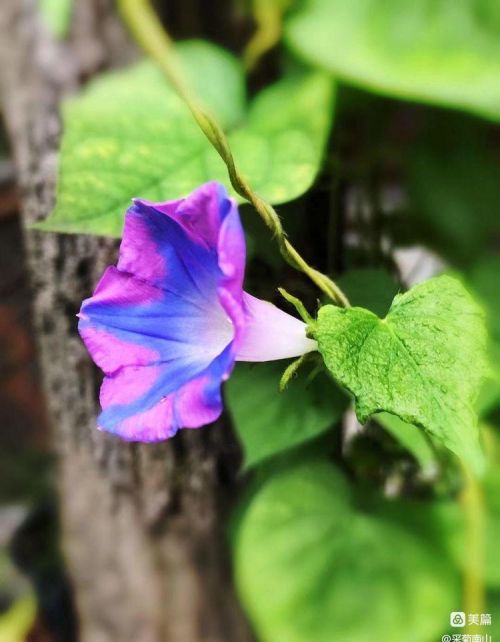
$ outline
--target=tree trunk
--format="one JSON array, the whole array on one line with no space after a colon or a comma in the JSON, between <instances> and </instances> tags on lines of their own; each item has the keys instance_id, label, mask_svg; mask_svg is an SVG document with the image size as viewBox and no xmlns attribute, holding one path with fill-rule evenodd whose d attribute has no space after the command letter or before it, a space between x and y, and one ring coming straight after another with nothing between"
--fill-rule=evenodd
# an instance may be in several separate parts
<instances>
[{"instance_id":1,"label":"tree trunk","mask_svg":"<svg viewBox=\"0 0 500 642\"><path fill-rule=\"evenodd\" d=\"M236 490L235 471L240 456L229 428L222 422L201 430L182 431L173 441L157 445L128 444L95 429L99 377L76 333L76 313L83 298L88 296L105 266L116 259L116 242L92 237L48 234L27 230L25 240L33 293L33 314L55 446L58 453L64 550L75 593L81 642L246 642L251 639L232 587L224 521ZM0 15L0 74L3 114L16 161L25 225L47 216L54 202L55 175L60 128L59 108L62 97L76 89L80 81L101 68L125 62L136 54L115 16L112 0L77 0L69 43L55 42L39 19L35 0L3 0Z\"/></svg>"}]
</instances>

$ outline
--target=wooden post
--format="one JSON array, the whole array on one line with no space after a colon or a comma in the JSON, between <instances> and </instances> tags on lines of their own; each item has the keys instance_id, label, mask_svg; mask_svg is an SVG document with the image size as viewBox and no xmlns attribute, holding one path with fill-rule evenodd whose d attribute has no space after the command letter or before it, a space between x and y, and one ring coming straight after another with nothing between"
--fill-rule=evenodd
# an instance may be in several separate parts
<instances>
[{"instance_id":1,"label":"wooden post","mask_svg":"<svg viewBox=\"0 0 500 642\"><path fill-rule=\"evenodd\" d=\"M232 584L224 521L236 491L235 473L240 455L230 430L223 421L202 430L184 431L172 441L158 445L128 444L95 430L99 377L77 336L75 315L83 298L88 296L105 266L116 259L116 242L92 237L49 234L27 230L25 240L33 293L33 314L46 393L53 427L53 444L59 456L59 483L65 554L75 593L81 642L248 642L251 637L237 601ZM3 0L0 15L0 85L3 113L17 167L25 225L46 217L53 205L60 123L59 109L62 97L76 90L81 82L101 68L122 63L136 55L117 18L111 0L77 0L71 36L67 43L56 42L39 19L36 0Z\"/></svg>"}]
</instances>

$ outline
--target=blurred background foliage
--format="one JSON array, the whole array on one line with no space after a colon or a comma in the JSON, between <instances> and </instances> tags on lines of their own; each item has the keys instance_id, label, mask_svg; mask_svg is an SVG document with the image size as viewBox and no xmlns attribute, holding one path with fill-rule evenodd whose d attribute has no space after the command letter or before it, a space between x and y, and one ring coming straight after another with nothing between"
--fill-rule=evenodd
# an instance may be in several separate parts
<instances>
[{"instance_id":1,"label":"blurred background foliage","mask_svg":"<svg viewBox=\"0 0 500 642\"><path fill-rule=\"evenodd\" d=\"M232 0L214 22L198 3L155 3L160 14L176 38L192 40L177 47L187 80L227 131L237 162L256 190L275 204L290 238L312 264L336 278L354 305L365 306L383 317L396 293L442 270L459 276L484 307L489 326L491 370L478 403L482 444L489 463L470 514L470 490L456 458L433 443L420 430L384 413L361 427L354 418L349 398L311 361L281 396L276 392L284 364L239 364L226 389L227 406L245 456L242 472L249 485L230 526L236 581L244 605L260 642L371 642L436 642L449 631L449 613L458 609L492 615L492 626L472 626L471 633L500 635L500 220L500 4L495 0L266 0ZM178 197L210 177L229 184L222 162L201 135L186 108L150 62L140 62L125 70L102 75L65 106L57 207L44 229L119 235L124 204L135 194L157 200ZM0 483L3 523L13 505L28 512L14 521L16 534L0 539L3 600L0 604L0 642L21 641L34 613L33 596L36 592L48 638L69 641L71 633L58 629L50 610L71 612L70 599L58 551L49 450L39 442L41 405L27 425L37 426L36 435L3 444ZM241 206L248 242L247 290L287 308L275 291L278 284L300 297L313 312L318 303L308 281L281 261L273 239L248 205ZM39 2L44 21L58 38L71 38L71 1ZM35 541L42 532L44 555L26 555L22 543ZM25 584L10 558L32 581ZM10 387L1 411L13 400ZM101 176L112 169L113 185Z\"/></svg>"}]
</instances>

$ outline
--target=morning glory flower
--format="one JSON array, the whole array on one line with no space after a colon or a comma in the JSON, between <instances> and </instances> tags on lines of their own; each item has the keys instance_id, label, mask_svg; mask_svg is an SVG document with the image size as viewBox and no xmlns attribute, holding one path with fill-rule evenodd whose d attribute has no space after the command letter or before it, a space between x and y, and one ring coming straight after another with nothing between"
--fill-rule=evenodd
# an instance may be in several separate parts
<instances>
[{"instance_id":1,"label":"morning glory flower","mask_svg":"<svg viewBox=\"0 0 500 642\"><path fill-rule=\"evenodd\" d=\"M98 422L99 427L128 440L151 442L170 438L181 428L195 428L214 421L222 412L221 383L229 377L236 360L263 361L294 357L316 349L316 343L306 337L305 324L269 303L256 298L242 290L245 262L245 240L236 203L227 194L222 185L212 182L201 186L184 199L162 203L136 200L127 212L117 266L108 267L98 284L92 297L83 302L79 316L79 332L94 361L105 373L100 395L102 410Z\"/></svg>"}]
</instances>

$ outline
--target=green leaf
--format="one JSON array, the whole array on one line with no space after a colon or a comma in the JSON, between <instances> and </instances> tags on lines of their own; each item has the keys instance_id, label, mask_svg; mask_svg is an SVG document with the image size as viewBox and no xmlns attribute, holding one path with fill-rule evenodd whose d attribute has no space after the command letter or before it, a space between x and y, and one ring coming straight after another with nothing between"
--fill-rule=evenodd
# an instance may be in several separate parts
<instances>
[{"instance_id":1,"label":"green leaf","mask_svg":"<svg viewBox=\"0 0 500 642\"><path fill-rule=\"evenodd\" d=\"M19 599L5 612L0 613L0 642L21 642L26 639L35 624L37 613L37 601L35 595L30 594Z\"/></svg>"},{"instance_id":2,"label":"green leaf","mask_svg":"<svg viewBox=\"0 0 500 642\"><path fill-rule=\"evenodd\" d=\"M484 256L480 261L476 262L467 275L467 282L485 307L489 329L492 339L496 342L500 344L500 303L499 290L500 256Z\"/></svg>"},{"instance_id":3,"label":"green leaf","mask_svg":"<svg viewBox=\"0 0 500 642\"><path fill-rule=\"evenodd\" d=\"M38 0L39 8L44 21L51 31L53 35L62 40L68 33L70 25L73 6L73 0Z\"/></svg>"},{"instance_id":4,"label":"green leaf","mask_svg":"<svg viewBox=\"0 0 500 642\"><path fill-rule=\"evenodd\" d=\"M21 642L27 640L28 634L32 630L37 614L37 600L33 590L26 578L15 568L5 544L13 534L9 531L17 529L15 525L10 528L9 518L2 525L6 532L2 534L2 542L0 546L0 572L2 595L2 607L0 611L0 642ZM24 509L20 507L22 513Z\"/></svg>"},{"instance_id":5,"label":"green leaf","mask_svg":"<svg viewBox=\"0 0 500 642\"><path fill-rule=\"evenodd\" d=\"M310 62L334 73L337 77L372 91L402 99L408 99L464 109L496 120L500 119L500 4L494 0L470 0L464 3L453 0L414 0L408 3L397 0L308 0L289 20L285 31L287 40L293 50Z\"/></svg>"},{"instance_id":6,"label":"green leaf","mask_svg":"<svg viewBox=\"0 0 500 642\"><path fill-rule=\"evenodd\" d=\"M489 471L482 481L485 505L486 507L486 542L485 565L483 570L486 583L490 586L500 588L500 499L499 491L500 485L500 469L496 468ZM463 565L463 560L467 559L468 543L464 541L464 545L459 558ZM466 527L464 526L459 532L463 533Z\"/></svg>"},{"instance_id":7,"label":"green leaf","mask_svg":"<svg viewBox=\"0 0 500 642\"><path fill-rule=\"evenodd\" d=\"M422 431L415 426L404 421L395 415L384 412L377 414L376 421L384 428L407 450L413 455L424 471L431 470L437 466L437 458L435 453Z\"/></svg>"},{"instance_id":8,"label":"green leaf","mask_svg":"<svg viewBox=\"0 0 500 642\"><path fill-rule=\"evenodd\" d=\"M473 405L486 370L485 361L486 334L481 310L459 281L448 276L440 276L419 284L408 292L396 296L387 316L383 320L364 308L343 309L330 305L322 307L312 332L327 366L335 378L354 395L358 419L364 423L370 415L383 411L399 416L403 421L422 427L465 461L478 469L482 466L482 456L478 443L477 419Z\"/></svg>"},{"instance_id":9,"label":"green leaf","mask_svg":"<svg viewBox=\"0 0 500 642\"><path fill-rule=\"evenodd\" d=\"M480 413L484 416L496 406L500 405L500 298L498 294L498 286L500 270L500 257L494 256L485 256L473 265L467 276L467 284L485 309L490 338L488 354L491 365L487 380L482 388L478 406Z\"/></svg>"},{"instance_id":10,"label":"green leaf","mask_svg":"<svg viewBox=\"0 0 500 642\"><path fill-rule=\"evenodd\" d=\"M246 123L229 134L229 142L242 173L246 176L255 191L272 203L282 203L298 197L310 188L319 169L324 149L332 121L333 107L333 85L331 79L322 72L296 72L259 93L249 107Z\"/></svg>"},{"instance_id":11,"label":"green leaf","mask_svg":"<svg viewBox=\"0 0 500 642\"><path fill-rule=\"evenodd\" d=\"M385 270L370 268L360 268L351 270L341 275L338 280L338 284L347 296L352 306L360 307L364 307L381 316L386 314L394 297L397 293L399 288L397 284L394 280Z\"/></svg>"},{"instance_id":12,"label":"green leaf","mask_svg":"<svg viewBox=\"0 0 500 642\"><path fill-rule=\"evenodd\" d=\"M478 560L474 554L471 555L471 544L467 537L468 527L462 505L457 501L448 501L434 502L422 507L418 501L399 501L399 514L420 537L426 539L431 535L436 542L439 536L442 543L443 551L452 561L462 575L467 568L474 570L489 588L500 588L500 498L498 490L500 486L500 470L492 467L481 480L482 492L482 510L484 514L483 533L484 558L480 558L480 566L474 566ZM428 524L435 524L437 532L433 535L429 533ZM389 515L387 504L384 508L384 514Z\"/></svg>"},{"instance_id":13,"label":"green leaf","mask_svg":"<svg viewBox=\"0 0 500 642\"><path fill-rule=\"evenodd\" d=\"M61 152L56 208L48 220L37 226L44 230L117 236L121 234L124 213L134 196L160 201L182 197L207 180L218 180L230 187L225 165L198 127L186 105L181 101L152 62L141 62L123 71L106 74L90 83L82 95L66 103L63 114L64 130ZM331 121L333 86L327 74L307 71L295 73L264 90L246 107L244 103L244 76L240 65L230 54L214 45L202 41L181 43L177 50L186 70L185 77L201 101L216 117L229 134L230 145L243 173L259 194L275 203L296 198L310 187L318 170Z\"/></svg>"},{"instance_id":14,"label":"green leaf","mask_svg":"<svg viewBox=\"0 0 500 642\"><path fill-rule=\"evenodd\" d=\"M86 88L82 94L64 104L63 119L64 130L60 155L56 206L51 216L40 227L46 230L120 236L124 214L132 198L137 196L160 201L185 195L203 181L196 178L205 172L205 158L212 150L188 109L166 82L162 73L153 63L145 60L125 70L101 75ZM210 44L188 42L178 46L180 57L186 45L188 60L193 60L193 45L206 52L200 68L206 76L210 67L215 79L220 81L220 68L225 69L227 76L224 91L231 97L239 96L243 80L240 72L235 72L235 61L225 52ZM202 96L202 102L209 105L225 127L241 114L241 103L229 102L223 113L219 113L212 92ZM187 79L197 91L205 86L203 76L196 80L196 70L192 67ZM222 160L218 171L223 171Z\"/></svg>"},{"instance_id":15,"label":"green leaf","mask_svg":"<svg viewBox=\"0 0 500 642\"><path fill-rule=\"evenodd\" d=\"M482 255L487 244L499 229L497 218L492 215L500 199L500 166L497 160L480 145L478 140L464 133L461 121L457 120L456 125L462 129L459 139L454 135L451 144L441 142L437 145L427 144L413 151L408 170L408 185L415 221L416 232L421 231L422 241L434 248L444 257L457 265L469 265ZM408 219L401 222L408 227Z\"/></svg>"},{"instance_id":16,"label":"green leaf","mask_svg":"<svg viewBox=\"0 0 500 642\"><path fill-rule=\"evenodd\" d=\"M484 627L484 629L491 637L491 641L500 639L500 591L496 591L491 591L487 596L487 605L486 612L492 615L491 622L491 626Z\"/></svg>"},{"instance_id":17,"label":"green leaf","mask_svg":"<svg viewBox=\"0 0 500 642\"><path fill-rule=\"evenodd\" d=\"M372 509L385 520L390 520L405 528L421 541L432 542L433 547L439 550L438 554L446 559L449 564L463 576L463 563L468 558L465 554L457 565L457 546L462 542L465 528L463 521L463 511L458 499L453 499L444 498L428 500L405 496L388 499L381 496L371 496Z\"/></svg>"},{"instance_id":18,"label":"green leaf","mask_svg":"<svg viewBox=\"0 0 500 642\"><path fill-rule=\"evenodd\" d=\"M356 505L344 478L330 465L321 461L300 465L277 474L257 491L240 520L235 540L235 565L237 586L243 603L261 642L331 642L337 638L350 642L410 642L434 640L446 625L446 617L458 601L459 581L439 547L428 538L419 538L394 519L387 520L381 515L363 513Z\"/></svg>"},{"instance_id":19,"label":"green leaf","mask_svg":"<svg viewBox=\"0 0 500 642\"><path fill-rule=\"evenodd\" d=\"M225 50L206 41L195 40L181 42L177 47L185 82L205 108L218 118L221 124L226 128L234 127L245 117L246 101L246 92L244 74L239 60ZM162 77L160 85L166 85L165 81Z\"/></svg>"},{"instance_id":20,"label":"green leaf","mask_svg":"<svg viewBox=\"0 0 500 642\"><path fill-rule=\"evenodd\" d=\"M279 393L278 386L284 368L283 361L251 365L242 363L238 365L226 385L226 400L232 415L237 433L243 445L245 467L250 468L266 459L309 441L325 432L339 420L347 404L347 399L326 375L321 373L311 382L300 373L292 380L284 392Z\"/></svg>"}]
</instances>

